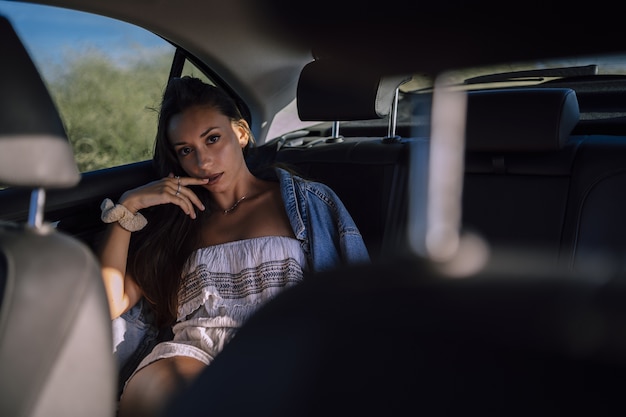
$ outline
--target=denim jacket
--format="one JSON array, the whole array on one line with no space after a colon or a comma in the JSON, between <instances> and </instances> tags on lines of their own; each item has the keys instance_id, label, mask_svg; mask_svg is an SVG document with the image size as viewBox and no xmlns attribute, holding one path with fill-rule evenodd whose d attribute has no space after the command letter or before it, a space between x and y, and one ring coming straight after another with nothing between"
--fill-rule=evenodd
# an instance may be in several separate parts
<instances>
[{"instance_id":1,"label":"denim jacket","mask_svg":"<svg viewBox=\"0 0 626 417\"><path fill-rule=\"evenodd\" d=\"M286 211L296 239L299 240L307 260L306 270L312 272L324 271L345 264L353 264L369 262L368 252L361 235L352 218L343 204L331 188L321 183L309 181L297 176L282 168L275 168L275 175L279 182ZM143 299L131 309L113 321L114 353L120 367L120 382L123 384L143 358L158 341L158 329L153 325L151 311Z\"/></svg>"},{"instance_id":2,"label":"denim jacket","mask_svg":"<svg viewBox=\"0 0 626 417\"><path fill-rule=\"evenodd\" d=\"M316 272L330 269L339 265L369 262L369 255L359 230L345 207L333 190L324 184L305 180L281 168L276 169L286 210L295 236L300 242L308 262L307 267L309 271Z\"/></svg>"}]
</instances>

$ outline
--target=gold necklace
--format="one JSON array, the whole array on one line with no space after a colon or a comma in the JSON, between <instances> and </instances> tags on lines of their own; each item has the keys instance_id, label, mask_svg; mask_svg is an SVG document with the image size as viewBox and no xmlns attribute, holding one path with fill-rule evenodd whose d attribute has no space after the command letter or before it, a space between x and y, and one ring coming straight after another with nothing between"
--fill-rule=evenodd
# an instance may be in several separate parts
<instances>
[{"instance_id":1,"label":"gold necklace","mask_svg":"<svg viewBox=\"0 0 626 417\"><path fill-rule=\"evenodd\" d=\"M225 215L229 214L235 210L238 206L246 197L246 195L244 195L244 196L237 200L230 208L223 210L223 214Z\"/></svg>"}]
</instances>

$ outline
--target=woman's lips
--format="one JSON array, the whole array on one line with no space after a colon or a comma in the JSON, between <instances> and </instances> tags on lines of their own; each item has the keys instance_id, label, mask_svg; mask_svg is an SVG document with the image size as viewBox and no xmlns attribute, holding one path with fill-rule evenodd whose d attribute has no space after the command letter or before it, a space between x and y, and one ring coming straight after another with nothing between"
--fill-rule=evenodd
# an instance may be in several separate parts
<instances>
[{"instance_id":1,"label":"woman's lips","mask_svg":"<svg viewBox=\"0 0 626 417\"><path fill-rule=\"evenodd\" d=\"M211 175L208 178L209 181L208 184L211 185L215 183L220 179L223 174L224 173L219 173L221 174Z\"/></svg>"}]
</instances>

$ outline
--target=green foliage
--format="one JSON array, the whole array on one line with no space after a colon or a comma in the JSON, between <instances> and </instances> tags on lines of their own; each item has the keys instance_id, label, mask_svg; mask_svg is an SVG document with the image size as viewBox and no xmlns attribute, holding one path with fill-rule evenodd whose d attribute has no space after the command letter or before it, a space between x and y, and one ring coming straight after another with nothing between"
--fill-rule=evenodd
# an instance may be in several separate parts
<instances>
[{"instance_id":1,"label":"green foliage","mask_svg":"<svg viewBox=\"0 0 626 417\"><path fill-rule=\"evenodd\" d=\"M171 64L171 54L164 53L146 58L137 58L133 60L124 60L123 65L98 51L94 50L80 55L68 56L58 68L47 69L53 75L47 78L48 86L61 114L81 172L90 171L152 158L153 147L157 124L158 109Z\"/></svg>"}]
</instances>

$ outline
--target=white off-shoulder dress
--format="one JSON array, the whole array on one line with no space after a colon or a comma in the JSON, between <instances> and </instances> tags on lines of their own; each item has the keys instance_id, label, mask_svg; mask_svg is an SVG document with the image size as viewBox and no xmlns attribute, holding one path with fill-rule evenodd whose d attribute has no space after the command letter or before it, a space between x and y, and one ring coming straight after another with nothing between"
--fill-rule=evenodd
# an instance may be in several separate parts
<instances>
[{"instance_id":1,"label":"white off-shoulder dress","mask_svg":"<svg viewBox=\"0 0 626 417\"><path fill-rule=\"evenodd\" d=\"M294 285L302 280L305 266L305 255L298 241L290 237L268 236L225 243L196 250L189 258L183 270L183 277L178 296L178 317L173 329L174 336L172 340L157 344L151 353L144 358L135 371L136 372L156 360L176 356L185 356L197 359L208 365L232 338L239 327L264 303L286 288Z\"/></svg>"}]
</instances>

